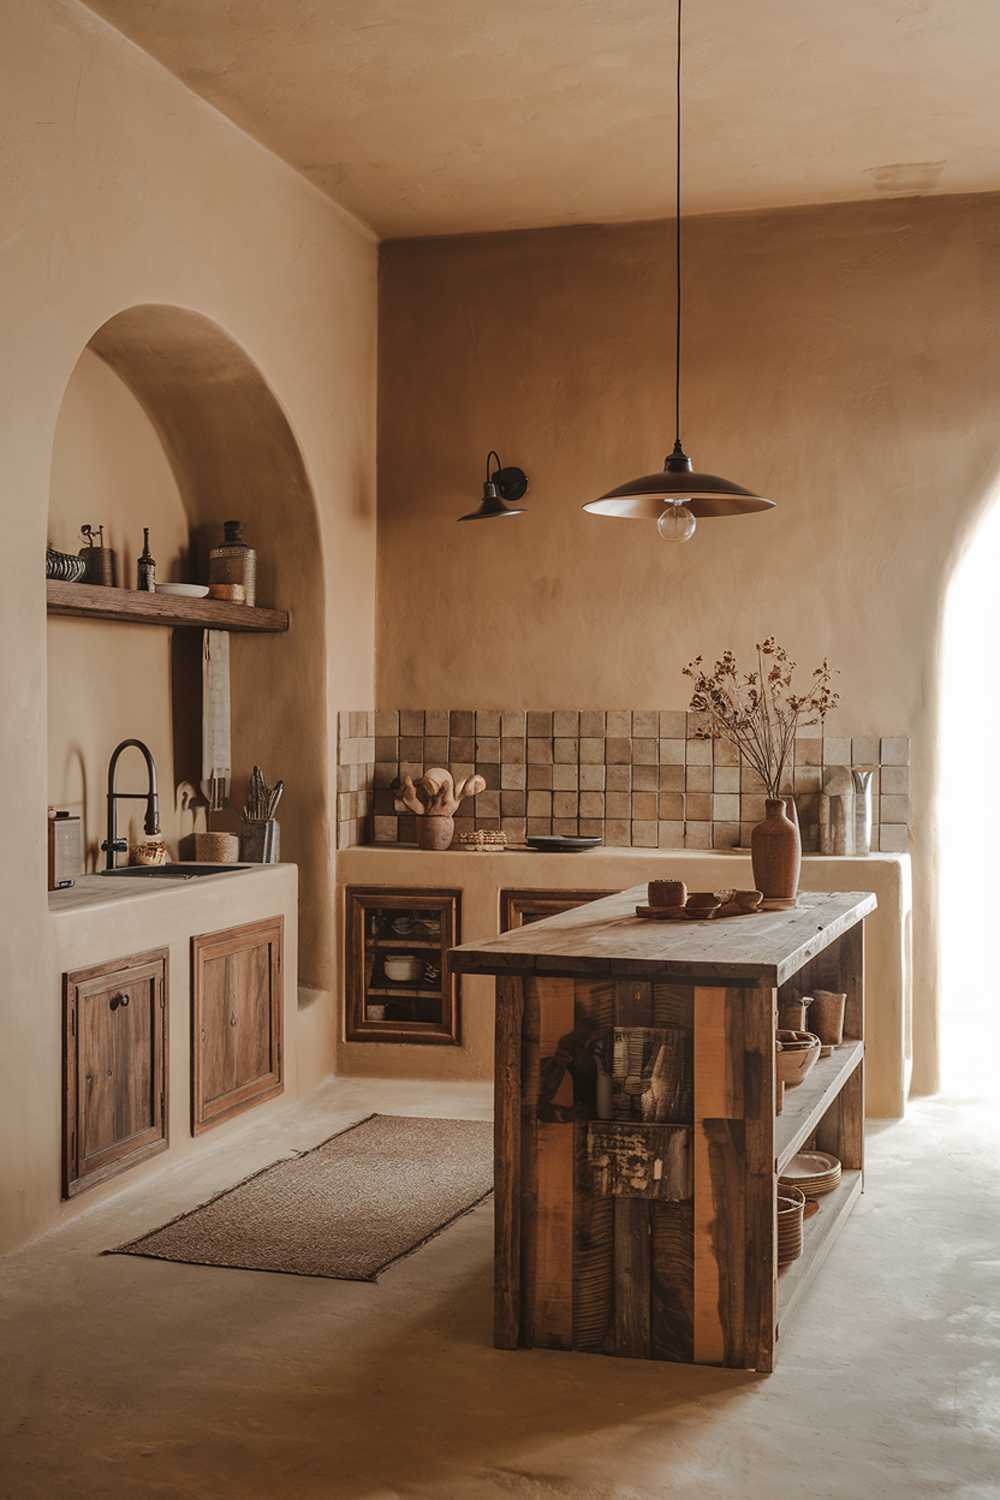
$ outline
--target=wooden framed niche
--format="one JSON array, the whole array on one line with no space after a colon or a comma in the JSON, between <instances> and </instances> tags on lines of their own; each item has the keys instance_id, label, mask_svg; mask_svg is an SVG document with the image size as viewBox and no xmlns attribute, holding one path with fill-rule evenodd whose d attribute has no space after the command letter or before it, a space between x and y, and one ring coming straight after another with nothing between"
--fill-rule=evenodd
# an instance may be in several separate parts
<instances>
[{"instance_id":1,"label":"wooden framed niche","mask_svg":"<svg viewBox=\"0 0 1000 1500\"><path fill-rule=\"evenodd\" d=\"M346 891L345 1031L347 1041L450 1045L460 1044L460 980L449 971L446 952L461 941L461 892L453 889L348 887ZM391 972L404 964L413 972L406 974Z\"/></svg>"},{"instance_id":2,"label":"wooden framed niche","mask_svg":"<svg viewBox=\"0 0 1000 1500\"><path fill-rule=\"evenodd\" d=\"M283 1092L283 919L281 915L191 938L192 981L192 1133L199 1134Z\"/></svg>"},{"instance_id":3,"label":"wooden framed niche","mask_svg":"<svg viewBox=\"0 0 1000 1500\"><path fill-rule=\"evenodd\" d=\"M613 894L607 890L593 890L527 889L505 888L500 891L500 929L502 933L522 927Z\"/></svg>"},{"instance_id":4,"label":"wooden framed niche","mask_svg":"<svg viewBox=\"0 0 1000 1500\"><path fill-rule=\"evenodd\" d=\"M64 974L63 1107L63 1195L66 1199L107 1180L167 1149L169 1143L166 1063L168 1035L168 949L161 948Z\"/></svg>"}]
</instances>

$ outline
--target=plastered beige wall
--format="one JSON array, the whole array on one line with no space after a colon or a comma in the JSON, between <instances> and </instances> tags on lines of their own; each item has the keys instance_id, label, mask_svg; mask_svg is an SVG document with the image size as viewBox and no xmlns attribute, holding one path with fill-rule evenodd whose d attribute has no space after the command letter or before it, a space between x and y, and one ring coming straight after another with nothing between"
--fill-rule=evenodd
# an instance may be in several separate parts
<instances>
[{"instance_id":1,"label":"plastered beige wall","mask_svg":"<svg viewBox=\"0 0 1000 1500\"><path fill-rule=\"evenodd\" d=\"M59 1115L59 997L50 989L43 813L48 799L46 628L43 556L48 523L50 480L59 413L74 367L95 331L125 309L155 304L188 309L216 324L252 361L290 424L315 501L324 590L311 634L321 642L327 745L334 744L336 708L371 704L373 667L375 323L376 255L370 235L89 12L69 0L10 0L3 8L0 56L0 199L4 226L0 235L0 445L6 470L3 490L4 586L0 591L0 695L5 709L0 744L0 778L8 789L0 880L0 1012L3 1016L0 1055L0 1246L15 1243L50 1223L51 1121ZM334 1018L331 974L310 1010L310 1027L331 1060ZM319 828L320 880L333 879L334 851L329 827ZM265 686L281 665L269 657L256 674Z\"/></svg>"},{"instance_id":2,"label":"plastered beige wall","mask_svg":"<svg viewBox=\"0 0 1000 1500\"><path fill-rule=\"evenodd\" d=\"M107 763L110 751L124 737L138 737L149 745L157 765L163 833L175 858L178 836L194 827L177 809L172 701L172 632L53 616L47 622L48 692L48 802L83 818L87 869L97 868L104 862L98 846L105 836ZM48 538L55 549L75 553L82 544L81 523L104 523L104 541L117 552L119 585L134 587L144 524L151 528L151 545L161 581L187 577L188 521L181 495L157 433L135 397L103 361L86 349L72 373L59 414L53 456ZM143 838L141 804L120 804L120 828L136 840ZM140 789L146 784L140 758L122 763L120 786ZM189 681L190 692L200 704L200 678Z\"/></svg>"},{"instance_id":3,"label":"plastered beige wall","mask_svg":"<svg viewBox=\"0 0 1000 1500\"><path fill-rule=\"evenodd\" d=\"M798 210L692 221L686 236L684 440L697 465L756 488L779 502L768 515L703 522L691 545L671 548L645 524L592 517L578 508L618 482L659 466L672 441L672 225L653 224L388 244L381 251L380 402L379 703L402 706L567 707L684 706L683 663L732 645L739 653L772 630L808 668L824 654L837 666L846 732L912 734L915 976L914 1086L931 1089L937 1077L937 950L934 803L939 635L944 588L957 553L995 488L1000 460L1000 197L982 196ZM528 514L504 526L453 524L479 501L483 457L491 446L529 473Z\"/></svg>"}]
</instances>

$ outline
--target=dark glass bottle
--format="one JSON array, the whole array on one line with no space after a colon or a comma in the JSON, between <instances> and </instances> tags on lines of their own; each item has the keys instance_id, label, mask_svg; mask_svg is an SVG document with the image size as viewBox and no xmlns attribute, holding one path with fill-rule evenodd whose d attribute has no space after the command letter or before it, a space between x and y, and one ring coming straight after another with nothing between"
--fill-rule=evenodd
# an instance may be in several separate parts
<instances>
[{"instance_id":1,"label":"dark glass bottle","mask_svg":"<svg viewBox=\"0 0 1000 1500\"><path fill-rule=\"evenodd\" d=\"M149 528L144 528L144 542L143 551L138 560L138 591L154 592L156 579L156 563L149 550Z\"/></svg>"}]
</instances>

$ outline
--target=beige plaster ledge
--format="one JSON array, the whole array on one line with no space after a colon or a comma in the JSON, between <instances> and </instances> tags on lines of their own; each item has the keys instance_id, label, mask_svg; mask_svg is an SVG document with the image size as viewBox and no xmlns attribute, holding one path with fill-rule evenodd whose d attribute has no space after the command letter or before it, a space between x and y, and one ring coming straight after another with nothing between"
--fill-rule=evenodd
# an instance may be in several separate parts
<instances>
[{"instance_id":1,"label":"beige plaster ledge","mask_svg":"<svg viewBox=\"0 0 1000 1500\"><path fill-rule=\"evenodd\" d=\"M725 852L601 847L574 854L544 853L524 849L479 853L459 849L436 853L400 845L372 845L343 850L337 856L339 944L343 954L345 900L343 892L347 885L453 888L462 892L460 941L467 943L499 932L501 889L620 890L648 879L675 873L694 889L753 886L749 855ZM866 923L866 1068L867 1114L880 1117L903 1117L910 1076L912 993L911 952L912 910L910 856L879 852L865 857L808 855L803 860L801 889L816 891L873 891L879 906ZM462 982L462 1045L438 1048L338 1041L339 1072L377 1076L478 1079L493 1076L492 979L466 975ZM343 996L341 992L340 1033L343 1037Z\"/></svg>"}]
</instances>

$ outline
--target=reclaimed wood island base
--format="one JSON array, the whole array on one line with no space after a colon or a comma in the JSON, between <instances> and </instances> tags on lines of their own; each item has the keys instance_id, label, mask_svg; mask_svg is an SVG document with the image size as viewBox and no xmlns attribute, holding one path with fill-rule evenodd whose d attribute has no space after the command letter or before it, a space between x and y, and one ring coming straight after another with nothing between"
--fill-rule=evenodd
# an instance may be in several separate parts
<instances>
[{"instance_id":1,"label":"reclaimed wood island base","mask_svg":"<svg viewBox=\"0 0 1000 1500\"><path fill-rule=\"evenodd\" d=\"M707 922L648 923L633 915L646 890L638 887L486 941L450 950L452 971L496 975L495 1187L496 1191L495 1343L501 1348L540 1347L771 1371L779 1328L823 1259L862 1188L864 1113L863 919L876 905L870 893L801 894L797 909ZM845 1038L775 1110L775 1032L778 1007L817 988L847 992ZM805 1227L803 1254L780 1273L777 1268L776 1178L796 1152L812 1144L841 1158L843 1178ZM610 1050L615 1058L613 1118L608 1120L608 1088L595 1059Z\"/></svg>"}]
</instances>

